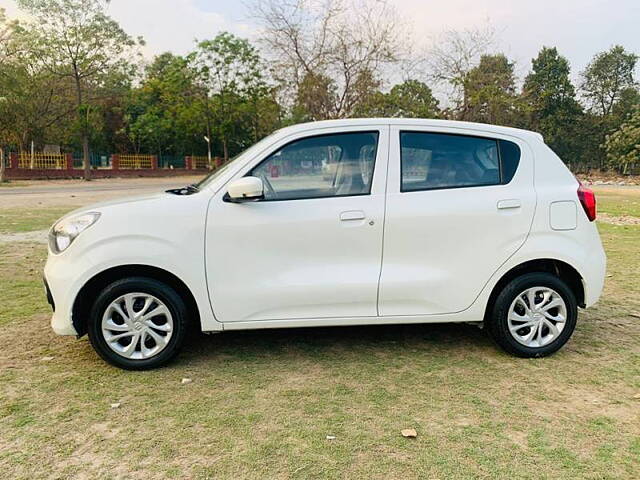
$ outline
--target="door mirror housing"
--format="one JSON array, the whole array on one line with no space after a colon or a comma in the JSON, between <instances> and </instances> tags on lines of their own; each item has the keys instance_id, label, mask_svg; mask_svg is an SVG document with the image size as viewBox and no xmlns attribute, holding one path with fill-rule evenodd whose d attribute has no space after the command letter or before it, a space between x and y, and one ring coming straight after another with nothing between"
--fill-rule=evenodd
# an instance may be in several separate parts
<instances>
[{"instance_id":1,"label":"door mirror housing","mask_svg":"<svg viewBox=\"0 0 640 480\"><path fill-rule=\"evenodd\" d=\"M238 203L242 202L255 201L260 200L264 198L264 188L262 180L259 177L247 176L234 180L229 183L226 196L229 201Z\"/></svg>"}]
</instances>

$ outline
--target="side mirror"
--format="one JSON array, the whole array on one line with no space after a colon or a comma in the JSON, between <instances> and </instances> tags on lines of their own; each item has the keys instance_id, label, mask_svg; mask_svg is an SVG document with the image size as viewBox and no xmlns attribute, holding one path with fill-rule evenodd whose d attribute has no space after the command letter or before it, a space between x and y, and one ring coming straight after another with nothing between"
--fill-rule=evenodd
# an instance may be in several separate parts
<instances>
[{"instance_id":1,"label":"side mirror","mask_svg":"<svg viewBox=\"0 0 640 480\"><path fill-rule=\"evenodd\" d=\"M237 179L229 183L227 190L228 201L239 203L241 202L254 201L259 200L264 198L264 189L262 179L255 177L250 176Z\"/></svg>"}]
</instances>

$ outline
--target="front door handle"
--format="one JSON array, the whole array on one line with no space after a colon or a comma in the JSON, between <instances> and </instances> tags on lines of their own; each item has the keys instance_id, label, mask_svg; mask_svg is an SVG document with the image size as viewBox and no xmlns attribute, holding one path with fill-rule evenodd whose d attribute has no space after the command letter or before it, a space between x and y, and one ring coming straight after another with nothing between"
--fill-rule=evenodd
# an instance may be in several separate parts
<instances>
[{"instance_id":1,"label":"front door handle","mask_svg":"<svg viewBox=\"0 0 640 480\"><path fill-rule=\"evenodd\" d=\"M341 213L340 216L340 220L343 221L347 221L362 220L366 219L364 211L357 210L353 210L351 211L346 211Z\"/></svg>"},{"instance_id":2,"label":"front door handle","mask_svg":"<svg viewBox=\"0 0 640 480\"><path fill-rule=\"evenodd\" d=\"M498 201L497 206L497 208L501 210L508 209L512 209L519 208L521 207L521 203L519 199L505 199L507 200L502 200Z\"/></svg>"}]
</instances>

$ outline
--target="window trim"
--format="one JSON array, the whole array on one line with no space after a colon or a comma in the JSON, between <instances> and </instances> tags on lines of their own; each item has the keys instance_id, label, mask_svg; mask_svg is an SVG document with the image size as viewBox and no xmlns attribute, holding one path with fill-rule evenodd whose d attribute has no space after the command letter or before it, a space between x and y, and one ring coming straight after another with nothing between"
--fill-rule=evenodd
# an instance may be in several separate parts
<instances>
[{"instance_id":1,"label":"window trim","mask_svg":"<svg viewBox=\"0 0 640 480\"><path fill-rule=\"evenodd\" d=\"M522 149L520 145L514 141L498 138L497 140L499 156L500 160L501 182L502 185L507 185L511 183L516 175L522 158ZM518 157L516 165L512 175L508 182L505 182L503 170L504 170L503 163L502 142L507 142L513 144L517 148L518 152Z\"/></svg>"},{"instance_id":2,"label":"window trim","mask_svg":"<svg viewBox=\"0 0 640 480\"><path fill-rule=\"evenodd\" d=\"M351 193L336 195L329 195L313 197L301 197L285 198L281 199L275 198L270 199L262 198L256 202L282 202L287 201L310 200L338 198L351 197L355 197L371 195L375 174L378 157L381 134L381 129L367 129L363 130L359 130L335 132L316 134L295 138L283 144L271 151L255 165L251 167L243 177L252 176L253 171L261 166L265 162L275 153L294 143L311 138L316 138L330 136L357 134L376 134L374 164L371 173L371 179L368 192L358 193Z\"/></svg>"},{"instance_id":3,"label":"window trim","mask_svg":"<svg viewBox=\"0 0 640 480\"><path fill-rule=\"evenodd\" d=\"M470 134L420 130L406 129L398 129L398 139L400 168L399 187L400 193L407 193L427 191L456 189L467 188L477 188L503 186L511 183L517 172L521 157L518 160L518 165L511 179L506 184L504 181L502 154L500 143L503 139L487 136ZM441 186L437 187L431 187L416 189L405 189L403 185L402 138L402 133L412 133L436 135L441 135L481 139L495 142L498 156L499 183L480 183L468 185ZM521 156L522 154L522 149L517 143L511 142L517 146Z\"/></svg>"}]
</instances>

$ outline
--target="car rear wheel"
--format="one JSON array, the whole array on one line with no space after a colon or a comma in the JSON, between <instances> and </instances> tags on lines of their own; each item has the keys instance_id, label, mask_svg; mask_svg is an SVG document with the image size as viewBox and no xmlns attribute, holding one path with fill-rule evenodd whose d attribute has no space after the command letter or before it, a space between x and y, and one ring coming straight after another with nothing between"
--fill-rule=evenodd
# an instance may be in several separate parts
<instances>
[{"instance_id":1,"label":"car rear wheel","mask_svg":"<svg viewBox=\"0 0 640 480\"><path fill-rule=\"evenodd\" d=\"M104 360L120 368L132 370L152 369L164 365L175 357L183 343L186 334L187 310L182 298L168 285L153 279L141 277L132 277L119 280L109 285L100 292L91 310L88 327L88 336L93 347Z\"/></svg>"},{"instance_id":2,"label":"car rear wheel","mask_svg":"<svg viewBox=\"0 0 640 480\"><path fill-rule=\"evenodd\" d=\"M509 282L496 299L488 323L488 330L493 339L505 350L514 355L527 358L547 356L559 350L569 339L575 328L577 317L577 303L574 294L564 281L548 273L541 272L522 275Z\"/></svg>"}]
</instances>

